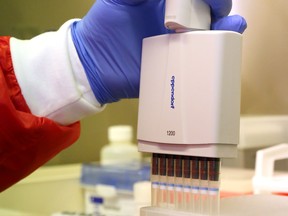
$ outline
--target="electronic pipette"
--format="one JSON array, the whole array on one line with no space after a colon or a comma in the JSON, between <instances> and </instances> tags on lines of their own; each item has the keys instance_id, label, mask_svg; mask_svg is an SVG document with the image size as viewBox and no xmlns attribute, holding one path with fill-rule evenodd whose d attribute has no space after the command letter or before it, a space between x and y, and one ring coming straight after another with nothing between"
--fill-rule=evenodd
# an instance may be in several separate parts
<instances>
[{"instance_id":1,"label":"electronic pipette","mask_svg":"<svg viewBox=\"0 0 288 216\"><path fill-rule=\"evenodd\" d=\"M141 210L141 216L179 215L180 211L188 213L207 215L217 215L219 211L219 188L220 158L236 157L239 134L240 108L240 78L242 38L240 34L229 31L203 31L210 29L210 8L201 0L166 0L165 24L167 28L174 29L176 33L146 38L143 42L138 121L138 145L139 151L153 153L151 178L152 186L152 207Z\"/></svg>"}]
</instances>

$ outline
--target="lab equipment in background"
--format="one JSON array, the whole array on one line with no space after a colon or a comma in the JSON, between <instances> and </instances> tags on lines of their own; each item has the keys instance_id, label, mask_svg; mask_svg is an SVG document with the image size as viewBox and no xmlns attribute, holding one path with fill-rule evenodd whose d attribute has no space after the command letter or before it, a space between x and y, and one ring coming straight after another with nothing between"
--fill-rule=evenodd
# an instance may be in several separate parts
<instances>
[{"instance_id":1,"label":"lab equipment in background","mask_svg":"<svg viewBox=\"0 0 288 216\"><path fill-rule=\"evenodd\" d=\"M288 195L288 173L280 173L276 174L274 169L274 165L276 160L287 159L288 157L288 143L284 143L275 146L264 149L258 151L256 156L255 175L253 178L253 189L255 194L266 194L264 193L273 194L271 193L280 194L284 194Z\"/></svg>"},{"instance_id":2,"label":"lab equipment in background","mask_svg":"<svg viewBox=\"0 0 288 216\"><path fill-rule=\"evenodd\" d=\"M136 160L136 161L140 161L142 157L140 151L139 153L136 144L132 143L133 134L133 130L132 126L126 125L117 125L115 126L110 126L108 129L108 136L109 144L104 146L101 150L100 155L100 162L102 165L106 165L124 163L130 162Z\"/></svg>"},{"instance_id":3,"label":"lab equipment in background","mask_svg":"<svg viewBox=\"0 0 288 216\"><path fill-rule=\"evenodd\" d=\"M140 216L140 208L145 207L150 205L151 201L151 195L150 191L151 185L150 181L145 181L138 181L133 184L133 193L131 198L131 191L125 192L125 199L121 198L121 192L118 192L120 194L117 194L117 189L113 186L107 185L99 185L95 186L93 193L86 194L86 212L90 213L83 213L79 215L87 216ZM75 212L71 212L76 216L78 216ZM105 205L104 204L104 199L106 200Z\"/></svg>"},{"instance_id":4,"label":"lab equipment in background","mask_svg":"<svg viewBox=\"0 0 288 216\"><path fill-rule=\"evenodd\" d=\"M243 115L240 119L240 136L238 148L238 153L237 158L229 159L226 158L222 160L222 166L227 167L243 169L254 169L256 160L256 154L258 150L276 145L280 143L288 142L288 115L259 115L255 116L251 115ZM275 170L279 171L283 171L287 170L288 161L283 160L276 163Z\"/></svg>"},{"instance_id":5,"label":"lab equipment in background","mask_svg":"<svg viewBox=\"0 0 288 216\"><path fill-rule=\"evenodd\" d=\"M104 200L103 201L103 197L94 196L96 197L91 197L90 200L93 205L94 208L92 213L93 215L94 216L101 216L101 208L103 204Z\"/></svg>"},{"instance_id":6,"label":"lab equipment in background","mask_svg":"<svg viewBox=\"0 0 288 216\"><path fill-rule=\"evenodd\" d=\"M216 168L215 164L207 162L211 160L216 161L220 169L220 157L236 157L239 134L240 108L240 81L241 55L242 35L229 31L191 31L189 30L210 29L210 9L202 0L166 0L166 6L165 23L167 27L182 33L163 35L144 39L143 43L141 73L138 124L138 147L141 152L157 153L159 168L158 177L152 167L152 189L153 199L157 193L157 201L151 200L157 207L183 211L194 211L187 208L187 203L183 204L184 196L190 198L189 194L197 200L193 205L190 201L189 207L195 205L195 213L214 215L218 215L219 185L219 177L209 181L208 171ZM184 156L200 157L199 162L199 175L197 179L190 178L191 182L200 182L192 189L192 185L187 186L186 174L183 169L183 162ZM172 155L174 159L174 173L170 174L167 165L170 159L167 155ZM180 17L185 14L193 14L194 22L191 21L189 16ZM218 188L214 190L208 190L209 186ZM207 199L211 194L216 195L211 199ZM160 186L155 188L157 179ZM169 197L171 203L167 204L167 197ZM189 19L188 23L182 21Z\"/></svg>"},{"instance_id":7,"label":"lab equipment in background","mask_svg":"<svg viewBox=\"0 0 288 216\"><path fill-rule=\"evenodd\" d=\"M97 207L97 211L106 216L135 216L136 209L140 204L139 193L136 202L133 195L134 191L134 184L150 180L150 164L139 162L134 162L110 165L88 164L82 164L81 184L84 190L85 208L85 213L90 214L94 212L96 207ZM96 203L93 201L102 199L104 203ZM145 197L144 190L142 190L142 196ZM139 191L136 185L135 188ZM148 195L151 193L148 190Z\"/></svg>"},{"instance_id":8,"label":"lab equipment in background","mask_svg":"<svg viewBox=\"0 0 288 216\"><path fill-rule=\"evenodd\" d=\"M143 207L150 206L151 204L151 182L149 181L142 181L134 183L133 187L133 191L135 204L135 211L133 216L140 216L140 209Z\"/></svg>"}]
</instances>

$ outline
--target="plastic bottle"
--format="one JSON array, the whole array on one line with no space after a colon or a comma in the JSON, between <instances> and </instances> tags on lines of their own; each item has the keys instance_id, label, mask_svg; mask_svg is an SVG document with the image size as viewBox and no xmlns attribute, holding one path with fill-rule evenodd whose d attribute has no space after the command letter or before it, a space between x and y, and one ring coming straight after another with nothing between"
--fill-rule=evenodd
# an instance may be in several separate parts
<instances>
[{"instance_id":1,"label":"plastic bottle","mask_svg":"<svg viewBox=\"0 0 288 216\"><path fill-rule=\"evenodd\" d=\"M100 156L100 161L101 165L109 165L125 163L135 161L140 161L141 159L141 154L138 150L136 145L132 143L133 134L133 130L131 126L127 125L119 125L117 126L112 126L108 128L108 136L109 144L105 146L101 149Z\"/></svg>"}]
</instances>

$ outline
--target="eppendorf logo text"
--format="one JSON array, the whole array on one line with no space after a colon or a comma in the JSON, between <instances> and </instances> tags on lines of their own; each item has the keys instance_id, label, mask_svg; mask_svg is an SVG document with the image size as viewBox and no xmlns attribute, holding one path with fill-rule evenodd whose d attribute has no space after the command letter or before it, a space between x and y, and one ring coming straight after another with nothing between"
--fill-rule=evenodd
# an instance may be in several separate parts
<instances>
[{"instance_id":1,"label":"eppendorf logo text","mask_svg":"<svg viewBox=\"0 0 288 216\"><path fill-rule=\"evenodd\" d=\"M175 109L175 95L174 97L175 93L175 76L172 76L171 79L170 84L171 88L171 92L170 107L171 109Z\"/></svg>"}]
</instances>

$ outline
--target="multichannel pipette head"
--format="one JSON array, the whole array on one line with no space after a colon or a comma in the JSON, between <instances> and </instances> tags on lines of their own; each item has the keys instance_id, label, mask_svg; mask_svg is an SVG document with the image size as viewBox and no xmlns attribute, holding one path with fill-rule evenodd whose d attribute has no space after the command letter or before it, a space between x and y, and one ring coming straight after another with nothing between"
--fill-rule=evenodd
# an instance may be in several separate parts
<instances>
[{"instance_id":1,"label":"multichannel pipette head","mask_svg":"<svg viewBox=\"0 0 288 216\"><path fill-rule=\"evenodd\" d=\"M140 99L138 121L138 134L139 150L145 152L193 156L214 157L218 158L225 157L235 157L239 134L240 104L240 79L241 57L241 34L229 31L191 31L189 32L162 35L144 39L143 45L140 90ZM166 0L166 8L165 25L177 31L182 31L190 29L207 29L210 24L209 6L205 4L203 0Z\"/></svg>"},{"instance_id":2,"label":"multichannel pipette head","mask_svg":"<svg viewBox=\"0 0 288 216\"><path fill-rule=\"evenodd\" d=\"M239 136L240 102L241 35L235 32L221 31L187 31L193 29L208 29L210 25L210 16L209 7L201 0L166 0L166 7L165 26L178 33L145 38L143 43L138 122L138 147L140 151L153 153L152 168L152 205L164 208L177 209L211 215L217 212L218 200L214 197L219 197L219 178L220 158L236 156Z\"/></svg>"}]
</instances>

